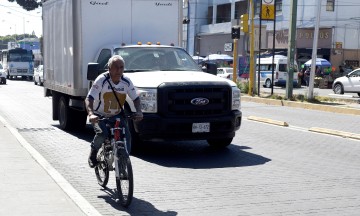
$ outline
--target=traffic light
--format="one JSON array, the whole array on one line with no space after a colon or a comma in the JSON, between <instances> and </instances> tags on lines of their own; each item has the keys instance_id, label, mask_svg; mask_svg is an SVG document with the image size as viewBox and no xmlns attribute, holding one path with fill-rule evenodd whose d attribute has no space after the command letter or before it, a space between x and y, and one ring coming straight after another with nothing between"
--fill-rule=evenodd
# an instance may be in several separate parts
<instances>
[{"instance_id":1,"label":"traffic light","mask_svg":"<svg viewBox=\"0 0 360 216\"><path fill-rule=\"evenodd\" d=\"M243 16L242 14L240 18L241 20L241 31L243 31L245 33L249 32L248 18L248 14L243 14Z\"/></svg>"},{"instance_id":2,"label":"traffic light","mask_svg":"<svg viewBox=\"0 0 360 216\"><path fill-rule=\"evenodd\" d=\"M232 39L240 39L240 27L238 26L233 26L231 30L231 33Z\"/></svg>"}]
</instances>

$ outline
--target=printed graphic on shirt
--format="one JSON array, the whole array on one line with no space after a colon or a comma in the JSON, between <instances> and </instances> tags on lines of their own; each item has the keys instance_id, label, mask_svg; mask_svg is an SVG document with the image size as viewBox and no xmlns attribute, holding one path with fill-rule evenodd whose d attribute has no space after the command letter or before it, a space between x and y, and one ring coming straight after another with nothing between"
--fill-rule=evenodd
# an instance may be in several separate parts
<instances>
[{"instance_id":1,"label":"printed graphic on shirt","mask_svg":"<svg viewBox=\"0 0 360 216\"><path fill-rule=\"evenodd\" d=\"M107 92L103 94L103 99L102 99L104 103L104 112L108 114L116 114L120 112L121 111L121 107L120 109L119 104L113 92ZM121 104L121 106L123 106L126 98L126 96L125 94L121 94L117 92L116 94Z\"/></svg>"}]
</instances>

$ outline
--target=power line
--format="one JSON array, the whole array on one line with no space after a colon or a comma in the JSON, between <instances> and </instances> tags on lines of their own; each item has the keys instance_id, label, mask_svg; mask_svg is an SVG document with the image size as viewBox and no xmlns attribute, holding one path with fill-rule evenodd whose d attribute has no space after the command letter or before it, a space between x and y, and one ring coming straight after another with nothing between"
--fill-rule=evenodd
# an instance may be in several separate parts
<instances>
[{"instance_id":1,"label":"power line","mask_svg":"<svg viewBox=\"0 0 360 216\"><path fill-rule=\"evenodd\" d=\"M35 15L27 13L22 12L14 9L12 8L19 8L21 7L13 6L8 6L0 4L0 7L3 7L7 9L11 10L15 12L20 13L27 16L31 16L40 18L42 16L40 15Z\"/></svg>"}]
</instances>

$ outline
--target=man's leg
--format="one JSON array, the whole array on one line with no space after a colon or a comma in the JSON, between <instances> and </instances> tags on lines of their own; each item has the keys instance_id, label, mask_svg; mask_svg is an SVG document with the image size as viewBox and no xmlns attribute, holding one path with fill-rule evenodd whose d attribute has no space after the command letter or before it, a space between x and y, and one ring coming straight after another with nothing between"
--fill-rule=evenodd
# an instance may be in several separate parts
<instances>
[{"instance_id":1,"label":"man's leg","mask_svg":"<svg viewBox=\"0 0 360 216\"><path fill-rule=\"evenodd\" d=\"M94 168L97 164L97 153L99 149L100 149L102 144L105 140L106 137L108 136L106 128L106 124L102 121L101 121L97 124L93 124L94 132L95 130L95 135L93 140L91 144L91 150L89 156L88 161L90 168Z\"/></svg>"}]
</instances>

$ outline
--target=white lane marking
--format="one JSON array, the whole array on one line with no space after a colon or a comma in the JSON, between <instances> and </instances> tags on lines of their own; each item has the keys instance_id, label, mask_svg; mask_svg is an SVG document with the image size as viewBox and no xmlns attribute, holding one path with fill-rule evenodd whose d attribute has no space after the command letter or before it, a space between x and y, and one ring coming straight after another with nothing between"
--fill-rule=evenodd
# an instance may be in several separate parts
<instances>
[{"instance_id":1,"label":"white lane marking","mask_svg":"<svg viewBox=\"0 0 360 216\"><path fill-rule=\"evenodd\" d=\"M54 168L50 164L44 157L25 140L18 131L9 124L7 122L1 115L0 120L10 131L16 138L20 143L30 154L44 169L51 177L74 202L86 215L93 216L101 216L101 214L82 196L79 192L75 190L69 182Z\"/></svg>"}]
</instances>

